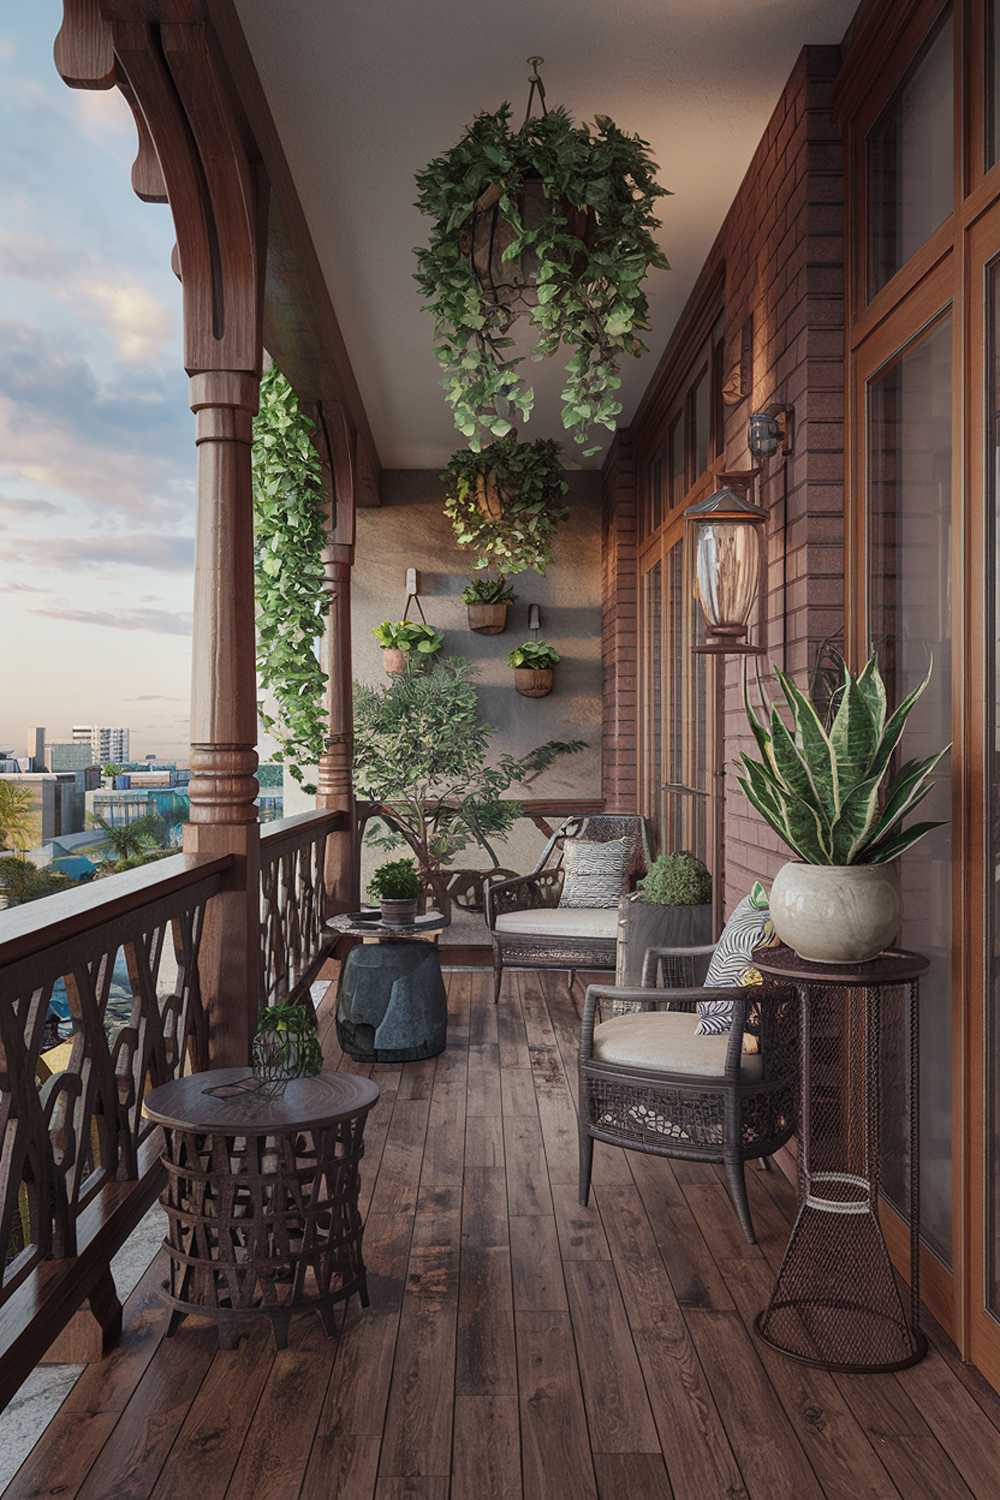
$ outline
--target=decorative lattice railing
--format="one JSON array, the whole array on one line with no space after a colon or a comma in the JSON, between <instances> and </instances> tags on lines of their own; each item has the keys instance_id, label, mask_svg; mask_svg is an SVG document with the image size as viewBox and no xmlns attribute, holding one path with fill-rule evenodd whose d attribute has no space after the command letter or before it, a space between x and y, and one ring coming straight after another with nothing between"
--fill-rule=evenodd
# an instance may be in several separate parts
<instances>
[{"instance_id":1,"label":"decorative lattice railing","mask_svg":"<svg viewBox=\"0 0 1000 1500\"><path fill-rule=\"evenodd\" d=\"M294 1001L304 996L331 948L331 935L324 926L324 869L328 836L347 827L347 815L341 812L305 812L264 826L261 835L261 924L262 1004L268 1005L284 1001Z\"/></svg>"}]
</instances>

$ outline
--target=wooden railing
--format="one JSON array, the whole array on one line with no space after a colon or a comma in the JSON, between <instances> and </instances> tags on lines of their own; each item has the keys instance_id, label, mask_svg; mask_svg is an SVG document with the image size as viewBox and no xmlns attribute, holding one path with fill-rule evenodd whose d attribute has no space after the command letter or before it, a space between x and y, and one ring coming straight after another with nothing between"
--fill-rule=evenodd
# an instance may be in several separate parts
<instances>
[{"instance_id":1,"label":"wooden railing","mask_svg":"<svg viewBox=\"0 0 1000 1500\"><path fill-rule=\"evenodd\" d=\"M330 950L332 937L325 927L324 870L328 835L347 826L347 813L318 811L299 814L265 825L260 833L262 1004L269 1005L284 1001L295 1002L305 995Z\"/></svg>"},{"instance_id":2,"label":"wooden railing","mask_svg":"<svg viewBox=\"0 0 1000 1500\"><path fill-rule=\"evenodd\" d=\"M110 1260L155 1198L160 1178L156 1135L141 1115L145 1093L184 1070L207 1066L208 1036L197 965L206 903L224 887L232 857L177 856L0 914L0 1247L3 1269L0 1291L0 1407L87 1299L108 1343L115 1337L121 1314L108 1268ZM61 1041L55 1016L62 1011L69 1035Z\"/></svg>"}]
</instances>

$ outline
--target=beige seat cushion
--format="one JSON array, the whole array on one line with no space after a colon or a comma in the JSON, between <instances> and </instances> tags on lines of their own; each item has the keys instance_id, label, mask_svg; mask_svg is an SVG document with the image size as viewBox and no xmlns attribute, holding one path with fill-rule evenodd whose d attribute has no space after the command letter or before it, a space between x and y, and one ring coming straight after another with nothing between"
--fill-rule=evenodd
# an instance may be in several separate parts
<instances>
[{"instance_id":1,"label":"beige seat cushion","mask_svg":"<svg viewBox=\"0 0 1000 1500\"><path fill-rule=\"evenodd\" d=\"M695 1034L696 1016L683 1012L657 1011L615 1017L597 1026L594 1033L593 1055L595 1060L617 1065L712 1077L723 1076L729 1039L728 1034L705 1036ZM760 1078L762 1070L760 1054L742 1055L742 1075L744 1080Z\"/></svg>"},{"instance_id":2,"label":"beige seat cushion","mask_svg":"<svg viewBox=\"0 0 1000 1500\"><path fill-rule=\"evenodd\" d=\"M496 930L501 933L563 937L584 937L613 940L617 937L618 912L615 908L560 908L537 908L502 914L496 920Z\"/></svg>"}]
</instances>

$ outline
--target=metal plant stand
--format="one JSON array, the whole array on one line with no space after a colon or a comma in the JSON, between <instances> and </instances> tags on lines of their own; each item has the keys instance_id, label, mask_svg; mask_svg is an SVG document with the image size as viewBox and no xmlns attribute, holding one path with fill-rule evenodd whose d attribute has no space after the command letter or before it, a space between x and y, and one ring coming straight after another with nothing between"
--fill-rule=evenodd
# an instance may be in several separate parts
<instances>
[{"instance_id":1,"label":"metal plant stand","mask_svg":"<svg viewBox=\"0 0 1000 1500\"><path fill-rule=\"evenodd\" d=\"M926 1354L927 1344L919 1325L919 1098L918 1003L919 979L928 961L916 953L892 950L865 964L842 967L808 962L786 947L758 951L753 960L768 982L794 987L800 1004L801 1095L798 1164L799 1209L769 1303L754 1321L757 1334L771 1347L807 1364L844 1373L881 1373L912 1366ZM908 1046L904 1069L906 1090L911 1282L908 1308L896 1279L879 1221L880 1036L883 1005L899 997L907 1024Z\"/></svg>"},{"instance_id":2,"label":"metal plant stand","mask_svg":"<svg viewBox=\"0 0 1000 1500\"><path fill-rule=\"evenodd\" d=\"M180 1077L152 1091L144 1103L144 1115L163 1127L165 1145L161 1159L168 1181L161 1198L169 1222L165 1245L169 1269L162 1296L172 1309L168 1337L190 1313L215 1320L221 1348L233 1348L246 1328L264 1317L271 1320L278 1348L285 1348L291 1316L315 1310L329 1336L334 1334L334 1306L357 1292L364 1307L368 1302L359 1207L359 1172L366 1118L380 1091L371 1080L340 1072L290 1080L281 1096L266 1093L247 1068L227 1068Z\"/></svg>"},{"instance_id":3,"label":"metal plant stand","mask_svg":"<svg viewBox=\"0 0 1000 1500\"><path fill-rule=\"evenodd\" d=\"M384 924L377 910L336 916L327 925L346 936L360 937L363 941L348 952L338 985L336 1027L339 1045L348 1055L362 1062L389 1064L426 1059L443 1052L447 1039L447 1000L436 937L449 923L440 913L429 913L406 926Z\"/></svg>"}]
</instances>

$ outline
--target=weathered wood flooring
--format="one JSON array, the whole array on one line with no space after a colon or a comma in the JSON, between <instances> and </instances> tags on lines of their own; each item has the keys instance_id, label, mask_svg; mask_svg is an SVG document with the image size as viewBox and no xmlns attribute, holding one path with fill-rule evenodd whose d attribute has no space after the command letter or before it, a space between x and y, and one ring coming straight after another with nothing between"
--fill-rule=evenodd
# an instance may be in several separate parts
<instances>
[{"instance_id":1,"label":"weathered wood flooring","mask_svg":"<svg viewBox=\"0 0 1000 1500\"><path fill-rule=\"evenodd\" d=\"M749 1333L787 1236L793 1190L780 1174L749 1173L761 1246L746 1247L718 1171L598 1147L591 1212L576 1204L575 1060L581 987L570 997L566 975L507 974L500 1007L491 1005L491 976L461 971L449 973L449 1049L435 1061L375 1070L383 1095L369 1122L364 1187L372 1308L349 1310L339 1341L326 1340L314 1318L295 1325L288 1350L275 1355L266 1331L230 1353L218 1351L212 1329L189 1320L169 1342L154 1291L163 1269L156 1261L127 1304L124 1342L107 1361L86 1371L5 1494L9 1500L58 1495L63 1500L337 1500L714 1500L828 1497L996 1497L1000 1492L1000 1401L939 1337L925 1362L900 1376L836 1378L772 1356ZM321 1014L327 1058L343 1068L331 1026L330 995Z\"/></svg>"}]
</instances>

